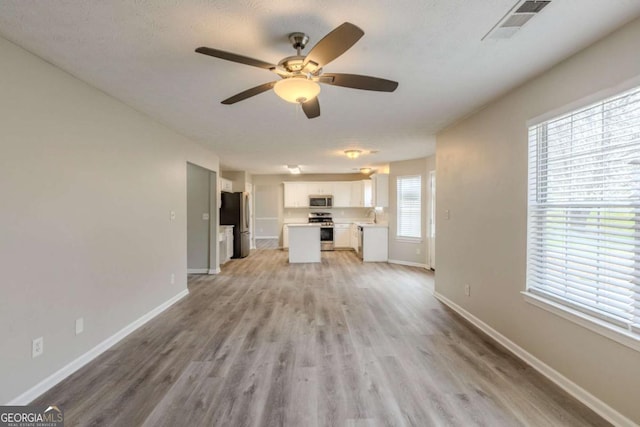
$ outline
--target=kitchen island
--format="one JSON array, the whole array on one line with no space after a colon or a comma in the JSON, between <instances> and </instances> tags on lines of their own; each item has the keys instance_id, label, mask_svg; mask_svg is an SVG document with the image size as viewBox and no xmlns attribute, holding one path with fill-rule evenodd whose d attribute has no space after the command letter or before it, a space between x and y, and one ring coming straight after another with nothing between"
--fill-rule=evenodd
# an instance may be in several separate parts
<instances>
[{"instance_id":1,"label":"kitchen island","mask_svg":"<svg viewBox=\"0 0 640 427\"><path fill-rule=\"evenodd\" d=\"M320 228L319 224L307 224L288 224L289 261L289 263L317 263L321 262Z\"/></svg>"},{"instance_id":2,"label":"kitchen island","mask_svg":"<svg viewBox=\"0 0 640 427\"><path fill-rule=\"evenodd\" d=\"M356 223L359 235L358 256L365 262L388 262L388 226L386 225L371 223Z\"/></svg>"}]
</instances>

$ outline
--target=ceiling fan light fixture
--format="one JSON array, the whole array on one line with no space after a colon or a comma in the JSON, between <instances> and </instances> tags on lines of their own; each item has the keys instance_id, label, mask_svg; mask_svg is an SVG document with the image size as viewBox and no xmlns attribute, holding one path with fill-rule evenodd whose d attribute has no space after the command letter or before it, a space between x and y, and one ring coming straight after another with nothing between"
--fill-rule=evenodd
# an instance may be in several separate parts
<instances>
[{"instance_id":1,"label":"ceiling fan light fixture","mask_svg":"<svg viewBox=\"0 0 640 427\"><path fill-rule=\"evenodd\" d=\"M320 93L320 85L316 82L305 77L293 77L280 80L274 86L274 91L279 97L288 102L301 104L313 99Z\"/></svg>"},{"instance_id":2,"label":"ceiling fan light fixture","mask_svg":"<svg viewBox=\"0 0 640 427\"><path fill-rule=\"evenodd\" d=\"M361 150L351 149L349 150L344 151L344 154L350 159L355 159L359 157L362 153L362 151Z\"/></svg>"}]
</instances>

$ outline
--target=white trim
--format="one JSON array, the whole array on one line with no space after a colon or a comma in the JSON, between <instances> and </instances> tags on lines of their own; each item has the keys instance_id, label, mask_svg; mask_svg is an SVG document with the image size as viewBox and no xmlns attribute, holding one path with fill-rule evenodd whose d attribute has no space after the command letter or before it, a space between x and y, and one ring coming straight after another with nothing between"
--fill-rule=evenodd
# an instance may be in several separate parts
<instances>
[{"instance_id":1,"label":"white trim","mask_svg":"<svg viewBox=\"0 0 640 427\"><path fill-rule=\"evenodd\" d=\"M406 266L419 267L427 269L428 267L426 264L413 262L397 260L393 260L389 259L387 262L391 264L405 265Z\"/></svg>"},{"instance_id":2,"label":"white trim","mask_svg":"<svg viewBox=\"0 0 640 427\"><path fill-rule=\"evenodd\" d=\"M570 380L554 369L525 350L481 320L463 308L436 291L433 296L459 314L505 348L588 407L615 426L626 427L633 427L638 425L633 421L617 411L598 398Z\"/></svg>"},{"instance_id":3,"label":"white trim","mask_svg":"<svg viewBox=\"0 0 640 427\"><path fill-rule=\"evenodd\" d=\"M395 237L396 242L405 243L416 244L420 244L423 242L423 238L413 237L399 236L395 236Z\"/></svg>"},{"instance_id":4,"label":"white trim","mask_svg":"<svg viewBox=\"0 0 640 427\"><path fill-rule=\"evenodd\" d=\"M257 236L256 235L255 240L262 240L273 239L277 239L280 237L278 236Z\"/></svg>"},{"instance_id":5,"label":"white trim","mask_svg":"<svg viewBox=\"0 0 640 427\"><path fill-rule=\"evenodd\" d=\"M139 318L123 328L85 353L75 359L37 384L7 403L8 406L26 405L69 376L90 362L133 332L177 302L189 294L188 289L184 289L179 293L161 304Z\"/></svg>"},{"instance_id":6,"label":"white trim","mask_svg":"<svg viewBox=\"0 0 640 427\"><path fill-rule=\"evenodd\" d=\"M614 325L582 312L526 291L521 292L526 302L527 302L599 334L616 342L626 346L636 351L640 351L640 336L620 327Z\"/></svg>"},{"instance_id":7,"label":"white trim","mask_svg":"<svg viewBox=\"0 0 640 427\"><path fill-rule=\"evenodd\" d=\"M574 110L578 110L618 94L632 89L640 84L640 75L634 77L614 86L608 87L577 100L571 102L553 110L532 118L526 121L527 128L537 125L541 123L568 113Z\"/></svg>"},{"instance_id":8,"label":"white trim","mask_svg":"<svg viewBox=\"0 0 640 427\"><path fill-rule=\"evenodd\" d=\"M209 274L209 269L207 268L201 268L199 269L187 269L187 273L190 274Z\"/></svg>"},{"instance_id":9,"label":"white trim","mask_svg":"<svg viewBox=\"0 0 640 427\"><path fill-rule=\"evenodd\" d=\"M219 267L214 269L209 269L208 272L209 275L215 274L219 274L221 271L221 269Z\"/></svg>"}]
</instances>

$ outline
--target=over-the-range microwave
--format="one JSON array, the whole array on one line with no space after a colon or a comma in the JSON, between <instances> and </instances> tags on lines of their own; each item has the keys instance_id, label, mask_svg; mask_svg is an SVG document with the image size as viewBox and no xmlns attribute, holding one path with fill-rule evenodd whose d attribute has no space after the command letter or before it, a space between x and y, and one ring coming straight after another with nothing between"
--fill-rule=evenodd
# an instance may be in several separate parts
<instances>
[{"instance_id":1,"label":"over-the-range microwave","mask_svg":"<svg viewBox=\"0 0 640 427\"><path fill-rule=\"evenodd\" d=\"M333 196L329 195L309 195L309 208L331 208L333 204Z\"/></svg>"}]
</instances>

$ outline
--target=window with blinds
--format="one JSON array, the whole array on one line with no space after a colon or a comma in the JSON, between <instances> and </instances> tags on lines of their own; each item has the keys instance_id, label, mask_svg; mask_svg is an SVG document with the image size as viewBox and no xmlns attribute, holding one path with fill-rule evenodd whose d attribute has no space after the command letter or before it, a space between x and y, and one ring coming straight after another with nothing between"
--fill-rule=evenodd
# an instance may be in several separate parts
<instances>
[{"instance_id":1,"label":"window with blinds","mask_svg":"<svg viewBox=\"0 0 640 427\"><path fill-rule=\"evenodd\" d=\"M527 290L531 292L623 328L634 334L640 334L640 87L598 103L529 128L529 193Z\"/></svg>"},{"instance_id":2,"label":"window with blinds","mask_svg":"<svg viewBox=\"0 0 640 427\"><path fill-rule=\"evenodd\" d=\"M422 180L419 174L414 176L399 176L397 179L397 237L402 238L421 238L421 182Z\"/></svg>"}]
</instances>

